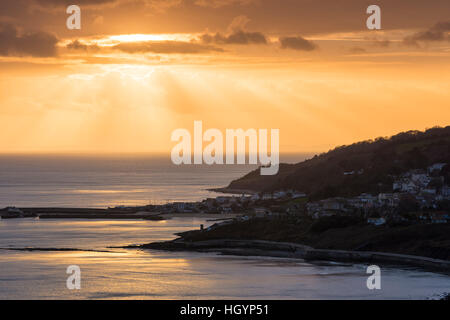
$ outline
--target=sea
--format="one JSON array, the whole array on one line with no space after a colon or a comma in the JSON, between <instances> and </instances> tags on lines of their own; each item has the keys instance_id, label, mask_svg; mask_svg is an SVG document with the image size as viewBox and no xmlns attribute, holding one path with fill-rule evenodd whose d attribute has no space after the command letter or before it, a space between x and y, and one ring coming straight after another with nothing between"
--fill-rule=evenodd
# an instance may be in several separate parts
<instances>
[{"instance_id":1,"label":"sea","mask_svg":"<svg viewBox=\"0 0 450 320\"><path fill-rule=\"evenodd\" d=\"M8 206L25 207L68 207L105 208L113 206L136 206L150 204L158 204L177 201L196 201L219 195L206 189L228 186L231 181L241 177L258 167L254 165L174 165L168 156L141 154L120 154L110 155L68 154L50 155L46 154L28 155L18 155L0 155L0 208ZM287 159L293 161L300 160L308 156L300 154Z\"/></svg>"},{"instance_id":2,"label":"sea","mask_svg":"<svg viewBox=\"0 0 450 320\"><path fill-rule=\"evenodd\" d=\"M175 233L199 228L202 223L206 227L216 222L206 218L185 216L162 221L128 220L60 220L28 218L0 220L0 299L395 299L436 299L450 288L450 276L399 266L381 266L381 290L369 290L367 286L367 265L360 264L325 262L310 263L301 260L261 257L224 256L214 253L172 252L119 248L128 245L175 239ZM0 206L35 207L82 207L103 208L119 205L140 205L170 201L197 201L217 194L206 189L226 186L230 181L246 174L256 168L251 166L173 166L168 158L146 155L2 155L0 159ZM80 289L70 290L67 285L69 265L80 267ZM287 159L295 163L308 155L297 155ZM69 248L73 251L60 251Z\"/></svg>"}]
</instances>

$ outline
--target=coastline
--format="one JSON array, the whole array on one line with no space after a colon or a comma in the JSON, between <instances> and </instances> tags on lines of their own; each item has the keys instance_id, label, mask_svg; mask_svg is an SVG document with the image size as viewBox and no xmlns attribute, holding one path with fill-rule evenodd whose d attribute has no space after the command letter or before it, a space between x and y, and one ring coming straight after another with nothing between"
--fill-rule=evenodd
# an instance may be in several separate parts
<instances>
[{"instance_id":1,"label":"coastline","mask_svg":"<svg viewBox=\"0 0 450 320\"><path fill-rule=\"evenodd\" d=\"M162 217L167 219L174 218L195 218L213 220L217 221L222 220L226 220L235 218L242 215L243 214L226 213L228 214L220 214L200 213L164 213L159 215Z\"/></svg>"},{"instance_id":2,"label":"coastline","mask_svg":"<svg viewBox=\"0 0 450 320\"><path fill-rule=\"evenodd\" d=\"M320 261L339 262L362 263L380 264L401 267L414 267L429 271L450 275L450 261L418 256L380 252L366 251L333 250L323 249L315 249L309 246L294 243L259 240L241 240L227 239L196 241L186 241L180 238L174 240L162 242L156 242L135 246L129 246L124 248L150 249L168 251L185 251L208 252L215 252L225 255L248 256L260 256L284 258L298 259L302 259L306 261Z\"/></svg>"},{"instance_id":3,"label":"coastline","mask_svg":"<svg viewBox=\"0 0 450 320\"><path fill-rule=\"evenodd\" d=\"M229 194L238 194L253 195L258 193L258 192L248 189L233 189L225 187L221 187L223 188L215 188L207 189L205 190L218 193Z\"/></svg>"},{"instance_id":4,"label":"coastline","mask_svg":"<svg viewBox=\"0 0 450 320\"><path fill-rule=\"evenodd\" d=\"M121 220L125 219L138 220L164 220L174 218L192 218L207 219L212 221L229 220L241 215L237 213L218 214L204 213L193 213L173 212L169 213L142 211L142 210L129 211L125 210L103 209L81 208L20 208L23 214L11 215L0 214L0 220L32 218L47 219L88 219L109 220L113 219Z\"/></svg>"}]
</instances>

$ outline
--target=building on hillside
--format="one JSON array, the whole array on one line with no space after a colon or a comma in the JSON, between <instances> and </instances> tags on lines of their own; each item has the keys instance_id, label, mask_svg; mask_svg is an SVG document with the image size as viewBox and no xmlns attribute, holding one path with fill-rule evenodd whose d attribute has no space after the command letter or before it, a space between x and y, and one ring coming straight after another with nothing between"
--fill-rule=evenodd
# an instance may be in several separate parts
<instances>
[{"instance_id":1,"label":"building on hillside","mask_svg":"<svg viewBox=\"0 0 450 320\"><path fill-rule=\"evenodd\" d=\"M448 164L444 163L436 163L428 167L428 169L427 169L429 174L430 174L434 171L440 171Z\"/></svg>"},{"instance_id":2,"label":"building on hillside","mask_svg":"<svg viewBox=\"0 0 450 320\"><path fill-rule=\"evenodd\" d=\"M441 189L441 195L444 197L450 197L450 187L446 185L444 185Z\"/></svg>"},{"instance_id":3,"label":"building on hillside","mask_svg":"<svg viewBox=\"0 0 450 320\"><path fill-rule=\"evenodd\" d=\"M430 217L431 223L435 224L448 223L450 220L450 215L446 212L434 212L430 214Z\"/></svg>"},{"instance_id":4,"label":"building on hillside","mask_svg":"<svg viewBox=\"0 0 450 320\"><path fill-rule=\"evenodd\" d=\"M255 201L261 200L260 199L260 195L256 193L257 194L252 195L250 199L250 200Z\"/></svg>"},{"instance_id":5,"label":"building on hillside","mask_svg":"<svg viewBox=\"0 0 450 320\"><path fill-rule=\"evenodd\" d=\"M257 207L259 208L254 208L254 213L255 217L259 217L258 218L267 216L267 215L271 214L271 211L269 209L261 207Z\"/></svg>"},{"instance_id":6,"label":"building on hillside","mask_svg":"<svg viewBox=\"0 0 450 320\"><path fill-rule=\"evenodd\" d=\"M270 193L264 193L261 198L263 200L269 200L273 199L273 195Z\"/></svg>"},{"instance_id":7,"label":"building on hillside","mask_svg":"<svg viewBox=\"0 0 450 320\"><path fill-rule=\"evenodd\" d=\"M228 202L230 197L222 196L218 196L220 197L216 197L216 201L221 204L224 203Z\"/></svg>"},{"instance_id":8,"label":"building on hillside","mask_svg":"<svg viewBox=\"0 0 450 320\"><path fill-rule=\"evenodd\" d=\"M273 198L275 199L279 199L287 196L287 192L283 191L278 191L273 193Z\"/></svg>"},{"instance_id":9,"label":"building on hillside","mask_svg":"<svg viewBox=\"0 0 450 320\"><path fill-rule=\"evenodd\" d=\"M381 225L385 224L386 222L387 221L383 218L368 218L367 221L367 223L378 226Z\"/></svg>"},{"instance_id":10,"label":"building on hillside","mask_svg":"<svg viewBox=\"0 0 450 320\"><path fill-rule=\"evenodd\" d=\"M292 194L292 199L302 198L306 197L306 194L304 193L298 192L294 192L290 194Z\"/></svg>"}]
</instances>

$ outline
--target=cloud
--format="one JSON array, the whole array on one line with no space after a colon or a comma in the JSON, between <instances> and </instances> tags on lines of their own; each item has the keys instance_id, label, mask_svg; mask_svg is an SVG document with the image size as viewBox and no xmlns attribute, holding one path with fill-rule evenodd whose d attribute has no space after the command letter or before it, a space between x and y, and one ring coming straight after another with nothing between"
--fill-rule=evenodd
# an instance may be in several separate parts
<instances>
[{"instance_id":1,"label":"cloud","mask_svg":"<svg viewBox=\"0 0 450 320\"><path fill-rule=\"evenodd\" d=\"M103 50L104 51L109 52L113 50L118 50L123 52L132 54L147 53L172 54L195 54L213 52L223 52L224 50L218 47L191 42L179 41L146 41L126 43L121 43L113 46L103 47L99 46L96 44L85 44L78 40L75 40L66 45L66 48L70 50L95 51Z\"/></svg>"},{"instance_id":2,"label":"cloud","mask_svg":"<svg viewBox=\"0 0 450 320\"><path fill-rule=\"evenodd\" d=\"M405 37L403 43L406 45L415 46L419 46L419 42L431 42L446 41L450 41L450 37L448 33L450 32L450 21L446 22L439 22L429 29L424 31L418 32L412 35Z\"/></svg>"},{"instance_id":3,"label":"cloud","mask_svg":"<svg viewBox=\"0 0 450 320\"><path fill-rule=\"evenodd\" d=\"M230 33L241 30L246 30L247 24L251 21L247 16L243 15L238 15L240 16L235 17L232 21L228 27L228 32Z\"/></svg>"},{"instance_id":4,"label":"cloud","mask_svg":"<svg viewBox=\"0 0 450 320\"><path fill-rule=\"evenodd\" d=\"M282 49L289 49L305 51L311 51L317 49L317 46L312 42L303 38L304 37L298 36L296 37L283 37L279 39L281 46Z\"/></svg>"},{"instance_id":5,"label":"cloud","mask_svg":"<svg viewBox=\"0 0 450 320\"><path fill-rule=\"evenodd\" d=\"M251 44L267 44L267 40L265 35L260 32L252 32L246 31L246 27L250 20L247 16L241 15L234 18L228 27L228 33L226 34L219 33L213 34L206 33L200 36L200 41L203 43L209 44L213 43L222 45L227 44L248 45Z\"/></svg>"},{"instance_id":6,"label":"cloud","mask_svg":"<svg viewBox=\"0 0 450 320\"><path fill-rule=\"evenodd\" d=\"M66 48L72 50L78 50L89 51L87 50L99 51L100 49L100 47L96 44L87 44L83 43L78 40L75 40L66 45Z\"/></svg>"},{"instance_id":7,"label":"cloud","mask_svg":"<svg viewBox=\"0 0 450 320\"><path fill-rule=\"evenodd\" d=\"M200 40L204 43L208 44L212 43L219 44L236 44L240 45L257 44L267 44L267 40L264 34L257 32L248 32L241 30L235 30L234 32L228 35L224 35L220 33L212 34L204 34L200 36Z\"/></svg>"},{"instance_id":8,"label":"cloud","mask_svg":"<svg viewBox=\"0 0 450 320\"><path fill-rule=\"evenodd\" d=\"M194 54L210 52L223 52L223 49L212 46L199 44L190 42L176 41L146 41L148 42L129 43L125 43L114 46L113 48L129 53L141 53L150 52L154 53L177 54Z\"/></svg>"},{"instance_id":9,"label":"cloud","mask_svg":"<svg viewBox=\"0 0 450 320\"><path fill-rule=\"evenodd\" d=\"M51 57L56 56L57 52L56 47L58 40L55 36L49 33L39 31L39 32L19 34L16 27L10 24L0 24L0 55L5 56L23 56L46 57Z\"/></svg>"},{"instance_id":10,"label":"cloud","mask_svg":"<svg viewBox=\"0 0 450 320\"><path fill-rule=\"evenodd\" d=\"M147 42L126 43L118 44L112 48L128 53L147 53L145 52L168 54L195 54L211 52L223 52L224 50L215 46L199 44L198 43L178 41L145 41Z\"/></svg>"}]
</instances>

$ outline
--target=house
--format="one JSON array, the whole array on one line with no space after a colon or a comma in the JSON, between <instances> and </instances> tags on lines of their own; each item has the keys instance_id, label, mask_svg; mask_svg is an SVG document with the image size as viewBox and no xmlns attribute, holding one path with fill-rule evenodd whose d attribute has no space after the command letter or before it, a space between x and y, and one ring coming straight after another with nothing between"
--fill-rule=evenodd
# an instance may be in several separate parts
<instances>
[{"instance_id":1,"label":"house","mask_svg":"<svg viewBox=\"0 0 450 320\"><path fill-rule=\"evenodd\" d=\"M292 193L292 199L302 198L306 197L306 194L304 193L299 192L296 192Z\"/></svg>"},{"instance_id":2,"label":"house","mask_svg":"<svg viewBox=\"0 0 450 320\"><path fill-rule=\"evenodd\" d=\"M407 180L402 183L402 185L400 191L405 192L412 193L416 193L419 191L419 187L411 180Z\"/></svg>"},{"instance_id":3,"label":"house","mask_svg":"<svg viewBox=\"0 0 450 320\"><path fill-rule=\"evenodd\" d=\"M373 203L375 200L376 202L377 197L371 195L371 194L364 193L362 194L358 197L362 202Z\"/></svg>"},{"instance_id":4,"label":"house","mask_svg":"<svg viewBox=\"0 0 450 320\"><path fill-rule=\"evenodd\" d=\"M252 195L250 199L253 201L257 201L260 200L260 195L259 194L256 194Z\"/></svg>"},{"instance_id":5,"label":"house","mask_svg":"<svg viewBox=\"0 0 450 320\"><path fill-rule=\"evenodd\" d=\"M422 186L426 186L430 183L431 179L426 173L413 173L411 176L411 180L417 185Z\"/></svg>"},{"instance_id":6,"label":"house","mask_svg":"<svg viewBox=\"0 0 450 320\"><path fill-rule=\"evenodd\" d=\"M436 171L440 171L448 164L444 163L437 163L435 164L434 164L428 167L428 173L433 173L431 172L438 170Z\"/></svg>"},{"instance_id":7,"label":"house","mask_svg":"<svg viewBox=\"0 0 450 320\"><path fill-rule=\"evenodd\" d=\"M250 201L251 199L251 197L249 196L242 195L239 199L240 203L244 203Z\"/></svg>"},{"instance_id":8,"label":"house","mask_svg":"<svg viewBox=\"0 0 450 320\"><path fill-rule=\"evenodd\" d=\"M319 203L315 202L310 202L306 204L306 208L308 213L311 215L315 212L319 210L320 206Z\"/></svg>"},{"instance_id":9,"label":"house","mask_svg":"<svg viewBox=\"0 0 450 320\"><path fill-rule=\"evenodd\" d=\"M284 191L278 191L274 193L273 196L274 199L279 199L287 196L287 193Z\"/></svg>"},{"instance_id":10,"label":"house","mask_svg":"<svg viewBox=\"0 0 450 320\"><path fill-rule=\"evenodd\" d=\"M383 218L368 218L367 221L367 223L377 226L382 225L386 223L386 220Z\"/></svg>"},{"instance_id":11,"label":"house","mask_svg":"<svg viewBox=\"0 0 450 320\"><path fill-rule=\"evenodd\" d=\"M403 185L402 181L395 181L393 184L393 189L394 193L396 191L401 191L402 189L402 185Z\"/></svg>"},{"instance_id":12,"label":"house","mask_svg":"<svg viewBox=\"0 0 450 320\"><path fill-rule=\"evenodd\" d=\"M341 198L333 198L331 199L326 199L321 201L321 202L323 209L328 210L345 210L345 206L346 202L345 199Z\"/></svg>"},{"instance_id":13,"label":"house","mask_svg":"<svg viewBox=\"0 0 450 320\"><path fill-rule=\"evenodd\" d=\"M227 202L229 199L229 197L223 196L218 196L220 197L216 197L216 200L217 202L222 204L223 203Z\"/></svg>"},{"instance_id":14,"label":"house","mask_svg":"<svg viewBox=\"0 0 450 320\"><path fill-rule=\"evenodd\" d=\"M270 214L271 213L269 209L260 207L258 208L254 208L254 211L255 217L265 217L265 216Z\"/></svg>"},{"instance_id":15,"label":"house","mask_svg":"<svg viewBox=\"0 0 450 320\"><path fill-rule=\"evenodd\" d=\"M447 223L449 220L450 222L450 217L448 213L444 212L435 212L430 214L431 223L436 224Z\"/></svg>"},{"instance_id":16,"label":"house","mask_svg":"<svg viewBox=\"0 0 450 320\"><path fill-rule=\"evenodd\" d=\"M178 212L184 212L185 208L186 208L186 204L183 202L175 202L174 201L173 206Z\"/></svg>"},{"instance_id":17,"label":"house","mask_svg":"<svg viewBox=\"0 0 450 320\"><path fill-rule=\"evenodd\" d=\"M446 185L444 185L441 189L441 195L445 197L450 197L450 187Z\"/></svg>"},{"instance_id":18,"label":"house","mask_svg":"<svg viewBox=\"0 0 450 320\"><path fill-rule=\"evenodd\" d=\"M268 193L264 193L262 196L262 200L269 200L273 199L273 198L272 194Z\"/></svg>"},{"instance_id":19,"label":"house","mask_svg":"<svg viewBox=\"0 0 450 320\"><path fill-rule=\"evenodd\" d=\"M225 203L220 205L219 206L219 212L223 213L221 214L232 213L233 211L233 207L232 209L233 204L229 203Z\"/></svg>"},{"instance_id":20,"label":"house","mask_svg":"<svg viewBox=\"0 0 450 320\"><path fill-rule=\"evenodd\" d=\"M321 218L334 216L337 215L337 211L329 210L323 210L316 212L312 215L313 219L317 219Z\"/></svg>"},{"instance_id":21,"label":"house","mask_svg":"<svg viewBox=\"0 0 450 320\"><path fill-rule=\"evenodd\" d=\"M223 206L225 207L221 207L221 213L223 214L232 213L233 211L231 207L227 207Z\"/></svg>"},{"instance_id":22,"label":"house","mask_svg":"<svg viewBox=\"0 0 450 320\"><path fill-rule=\"evenodd\" d=\"M385 205L391 207L392 207L396 206L399 202L399 198L398 194L388 193L380 193L378 196L378 201L380 205Z\"/></svg>"},{"instance_id":23,"label":"house","mask_svg":"<svg viewBox=\"0 0 450 320\"><path fill-rule=\"evenodd\" d=\"M422 189L422 193L427 194L436 195L437 192L435 188L425 188L427 189Z\"/></svg>"},{"instance_id":24,"label":"house","mask_svg":"<svg viewBox=\"0 0 450 320\"><path fill-rule=\"evenodd\" d=\"M366 203L361 201L360 199L356 197L357 198L352 198L348 199L348 203L350 207L362 209L363 208L366 206Z\"/></svg>"}]
</instances>

